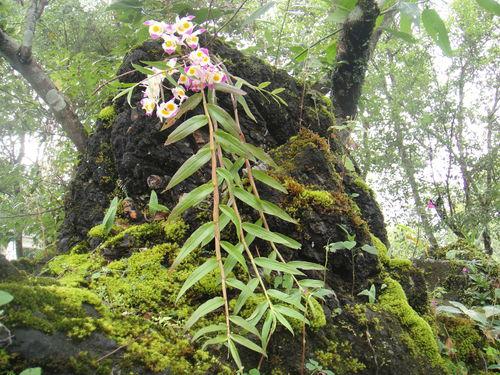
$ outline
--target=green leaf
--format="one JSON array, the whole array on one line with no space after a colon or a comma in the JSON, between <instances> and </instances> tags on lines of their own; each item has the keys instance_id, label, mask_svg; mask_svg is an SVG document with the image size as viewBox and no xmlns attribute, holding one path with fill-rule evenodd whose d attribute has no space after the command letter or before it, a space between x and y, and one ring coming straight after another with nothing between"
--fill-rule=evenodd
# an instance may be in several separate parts
<instances>
[{"instance_id":1,"label":"green leaf","mask_svg":"<svg viewBox=\"0 0 500 375\"><path fill-rule=\"evenodd\" d=\"M448 32L444 23L437 12L433 9L425 9L421 15L422 22L426 31L433 40L441 49L446 56L452 56L453 53L451 47L448 35Z\"/></svg>"},{"instance_id":2,"label":"green leaf","mask_svg":"<svg viewBox=\"0 0 500 375\"><path fill-rule=\"evenodd\" d=\"M484 9L493 14L497 16L500 16L500 5L497 1L493 0L476 0L477 4Z\"/></svg>"},{"instance_id":3,"label":"green leaf","mask_svg":"<svg viewBox=\"0 0 500 375\"><path fill-rule=\"evenodd\" d=\"M269 307L268 301L262 301L262 302L258 304L253 313L246 319L254 325L258 323Z\"/></svg>"},{"instance_id":4,"label":"green leaf","mask_svg":"<svg viewBox=\"0 0 500 375\"><path fill-rule=\"evenodd\" d=\"M236 214L233 208L229 206L221 204L219 207L220 210L227 216L228 216L233 223L237 229L237 234L239 238L240 227L240 223Z\"/></svg>"},{"instance_id":5,"label":"green leaf","mask_svg":"<svg viewBox=\"0 0 500 375\"><path fill-rule=\"evenodd\" d=\"M307 318L302 314L296 310L284 305L274 305L274 309L278 311L282 314L292 318L295 319L299 320L300 322L304 322L309 325L309 322Z\"/></svg>"},{"instance_id":6,"label":"green leaf","mask_svg":"<svg viewBox=\"0 0 500 375\"><path fill-rule=\"evenodd\" d=\"M291 52L295 54L295 55L291 58L297 62L301 62L305 60L307 58L309 51L309 49L305 47L301 46L294 46L290 47Z\"/></svg>"},{"instance_id":7,"label":"green leaf","mask_svg":"<svg viewBox=\"0 0 500 375\"><path fill-rule=\"evenodd\" d=\"M255 122L257 122L256 118L254 116L249 108L247 103L244 97L240 96L238 98L237 96L237 101L243 108L245 113L249 118Z\"/></svg>"},{"instance_id":8,"label":"green leaf","mask_svg":"<svg viewBox=\"0 0 500 375\"><path fill-rule=\"evenodd\" d=\"M373 255L378 255L378 251L374 246L367 244L366 244L362 246L361 249L366 252Z\"/></svg>"},{"instance_id":9,"label":"green leaf","mask_svg":"<svg viewBox=\"0 0 500 375\"><path fill-rule=\"evenodd\" d=\"M417 41L411 34L401 31L389 28L380 28L383 30L387 32L393 36L406 42L412 44L416 42Z\"/></svg>"},{"instance_id":10,"label":"green leaf","mask_svg":"<svg viewBox=\"0 0 500 375\"><path fill-rule=\"evenodd\" d=\"M29 368L24 370L19 374L22 375L41 375L42 373L42 369L39 367L35 367L37 368Z\"/></svg>"},{"instance_id":11,"label":"green leaf","mask_svg":"<svg viewBox=\"0 0 500 375\"><path fill-rule=\"evenodd\" d=\"M206 198L210 194L213 192L213 185L211 181L207 183L202 185L201 185L194 189L189 193L181 198L178 203L171 212L168 220L170 221L176 218L180 215L186 210L198 204Z\"/></svg>"},{"instance_id":12,"label":"green leaf","mask_svg":"<svg viewBox=\"0 0 500 375\"><path fill-rule=\"evenodd\" d=\"M242 254L243 246L241 245L237 247L226 241L221 241L221 245L224 250L231 256L236 259L239 264L243 267L246 272L248 272L247 264L246 264L244 256Z\"/></svg>"},{"instance_id":13,"label":"green leaf","mask_svg":"<svg viewBox=\"0 0 500 375\"><path fill-rule=\"evenodd\" d=\"M286 194L288 193L287 189L280 183L278 181L271 177L263 171L255 169L252 169L252 176L257 180L273 188Z\"/></svg>"},{"instance_id":14,"label":"green leaf","mask_svg":"<svg viewBox=\"0 0 500 375\"><path fill-rule=\"evenodd\" d=\"M239 137L239 131L238 126L232 116L227 113L224 109L214 104L209 103L207 105L210 116L219 123L227 132L236 137Z\"/></svg>"},{"instance_id":15,"label":"green leaf","mask_svg":"<svg viewBox=\"0 0 500 375\"><path fill-rule=\"evenodd\" d=\"M210 148L205 146L195 154L186 160L180 168L176 172L169 182L165 190L169 190L189 177L196 172L202 167L211 159L211 155Z\"/></svg>"},{"instance_id":16,"label":"green leaf","mask_svg":"<svg viewBox=\"0 0 500 375\"><path fill-rule=\"evenodd\" d=\"M292 305L296 307L300 310L304 311L305 309L300 302L301 297L300 296L300 291L298 294L292 295L283 292L275 289L269 289L267 292L271 297Z\"/></svg>"},{"instance_id":17,"label":"green leaf","mask_svg":"<svg viewBox=\"0 0 500 375\"><path fill-rule=\"evenodd\" d=\"M243 369L243 365L242 365L238 350L232 340L228 340L227 344L228 346L232 357L238 367L239 371Z\"/></svg>"},{"instance_id":18,"label":"green leaf","mask_svg":"<svg viewBox=\"0 0 500 375\"><path fill-rule=\"evenodd\" d=\"M243 189L239 187L235 187L234 191L234 195L241 201L258 211L262 211L261 201L254 195Z\"/></svg>"},{"instance_id":19,"label":"green leaf","mask_svg":"<svg viewBox=\"0 0 500 375\"><path fill-rule=\"evenodd\" d=\"M190 118L177 127L168 137L165 145L168 145L178 141L193 133L195 131L206 125L208 122L207 115L198 115Z\"/></svg>"},{"instance_id":20,"label":"green leaf","mask_svg":"<svg viewBox=\"0 0 500 375\"><path fill-rule=\"evenodd\" d=\"M267 12L275 5L275 1L270 1L263 5L247 17L245 19L242 24L242 26L248 25L249 24L255 21Z\"/></svg>"},{"instance_id":21,"label":"green leaf","mask_svg":"<svg viewBox=\"0 0 500 375\"><path fill-rule=\"evenodd\" d=\"M278 310L274 309L273 310L273 311L278 321L286 328L290 331L293 336L294 334L294 332L292 327L288 321Z\"/></svg>"},{"instance_id":22,"label":"green leaf","mask_svg":"<svg viewBox=\"0 0 500 375\"><path fill-rule=\"evenodd\" d=\"M172 69L167 63L166 61L141 61L141 63L145 64L152 67L163 70Z\"/></svg>"},{"instance_id":23,"label":"green leaf","mask_svg":"<svg viewBox=\"0 0 500 375\"><path fill-rule=\"evenodd\" d=\"M216 139L223 149L227 152L233 153L237 155L242 156L253 161L255 160L248 148L248 144L244 143L238 138L226 132L219 129L215 133Z\"/></svg>"},{"instance_id":24,"label":"green leaf","mask_svg":"<svg viewBox=\"0 0 500 375\"><path fill-rule=\"evenodd\" d=\"M197 93L195 94L190 96L179 108L176 114L172 117L168 119L161 129L162 130L164 130L170 127L181 117L186 113L192 110L197 107L202 100L202 95L201 93Z\"/></svg>"},{"instance_id":25,"label":"green leaf","mask_svg":"<svg viewBox=\"0 0 500 375\"><path fill-rule=\"evenodd\" d=\"M318 288L322 288L324 287L324 283L322 280L310 279L301 279L303 280L299 280L299 285L304 288L309 288L313 289Z\"/></svg>"},{"instance_id":26,"label":"green leaf","mask_svg":"<svg viewBox=\"0 0 500 375\"><path fill-rule=\"evenodd\" d=\"M176 303L189 288L199 281L209 273L216 269L218 264L216 258L211 258L207 260L207 261L191 272L189 276L185 281L176 299Z\"/></svg>"},{"instance_id":27,"label":"green leaf","mask_svg":"<svg viewBox=\"0 0 500 375\"><path fill-rule=\"evenodd\" d=\"M278 167L276 163L274 161L265 151L260 148L249 143L245 143L245 146L248 151L256 158L260 160L266 164L274 168Z\"/></svg>"},{"instance_id":28,"label":"green leaf","mask_svg":"<svg viewBox=\"0 0 500 375\"><path fill-rule=\"evenodd\" d=\"M268 214L278 217L283 220L297 225L297 221L291 217L288 213L283 210L278 206L268 201L260 199L260 203L263 211Z\"/></svg>"},{"instance_id":29,"label":"green leaf","mask_svg":"<svg viewBox=\"0 0 500 375\"><path fill-rule=\"evenodd\" d=\"M191 234L191 235L185 242L179 253L171 266L171 269L175 268L179 264L195 249L203 242L207 240L208 238L213 239L215 234L214 233L214 227L215 227L213 222L207 222L202 225Z\"/></svg>"},{"instance_id":30,"label":"green leaf","mask_svg":"<svg viewBox=\"0 0 500 375\"><path fill-rule=\"evenodd\" d=\"M193 335L192 340L192 341L196 341L197 340L201 337L209 333L222 331L226 331L227 328L225 324L215 324L217 325L212 325L206 326L200 329Z\"/></svg>"},{"instance_id":31,"label":"green leaf","mask_svg":"<svg viewBox=\"0 0 500 375\"><path fill-rule=\"evenodd\" d=\"M114 197L110 204L109 208L107 210L102 223L104 230L105 235L109 234L114 224L119 201L118 197Z\"/></svg>"},{"instance_id":32,"label":"green leaf","mask_svg":"<svg viewBox=\"0 0 500 375\"><path fill-rule=\"evenodd\" d=\"M259 346L253 342L246 338L237 334L231 334L231 338L236 342L248 348L249 349L261 354L267 357L267 355L265 351Z\"/></svg>"},{"instance_id":33,"label":"green leaf","mask_svg":"<svg viewBox=\"0 0 500 375\"><path fill-rule=\"evenodd\" d=\"M248 94L246 92L238 88L227 84L222 83L218 83L214 85L215 90L231 94L240 96Z\"/></svg>"},{"instance_id":34,"label":"green leaf","mask_svg":"<svg viewBox=\"0 0 500 375\"><path fill-rule=\"evenodd\" d=\"M215 337L204 342L203 347L202 345L202 350L205 350L206 347L212 345L217 345L225 342L229 339L228 338L226 334L222 335L219 335Z\"/></svg>"},{"instance_id":35,"label":"green leaf","mask_svg":"<svg viewBox=\"0 0 500 375\"><path fill-rule=\"evenodd\" d=\"M239 296L236 302L234 309L234 314L238 314L238 313L244 305L250 296L252 296L255 289L259 283L258 279L256 278L252 278L246 285L242 283L243 285L244 286L240 285L240 289L242 292ZM229 283L229 281L228 280L228 285L235 287L236 283Z\"/></svg>"},{"instance_id":36,"label":"green leaf","mask_svg":"<svg viewBox=\"0 0 500 375\"><path fill-rule=\"evenodd\" d=\"M197 308L185 324L184 328L187 330L191 328L199 319L224 305L224 299L218 296L211 299L205 302Z\"/></svg>"},{"instance_id":37,"label":"green leaf","mask_svg":"<svg viewBox=\"0 0 500 375\"><path fill-rule=\"evenodd\" d=\"M260 267L274 271L278 271L295 275L304 275L303 273L287 263L285 263L264 257L255 257L254 260L255 264Z\"/></svg>"},{"instance_id":38,"label":"green leaf","mask_svg":"<svg viewBox=\"0 0 500 375\"><path fill-rule=\"evenodd\" d=\"M13 300L14 297L9 293L5 291L0 290L0 306L2 306L9 303Z\"/></svg>"},{"instance_id":39,"label":"green leaf","mask_svg":"<svg viewBox=\"0 0 500 375\"><path fill-rule=\"evenodd\" d=\"M137 64L131 63L132 67L137 71L147 76L148 75L154 75L155 73L153 70L146 68Z\"/></svg>"},{"instance_id":40,"label":"green leaf","mask_svg":"<svg viewBox=\"0 0 500 375\"><path fill-rule=\"evenodd\" d=\"M261 227L261 226L246 222L242 224L244 230L249 233L259 238L272 242L282 244L293 249L298 249L302 246L300 243L284 235L273 232Z\"/></svg>"},{"instance_id":41,"label":"green leaf","mask_svg":"<svg viewBox=\"0 0 500 375\"><path fill-rule=\"evenodd\" d=\"M165 206L158 203L158 198L157 194L153 189L151 192L150 199L148 205L149 211L152 217L154 218L155 214L158 212L167 212L169 211L168 207Z\"/></svg>"},{"instance_id":42,"label":"green leaf","mask_svg":"<svg viewBox=\"0 0 500 375\"><path fill-rule=\"evenodd\" d=\"M286 263L298 269L309 270L316 270L323 271L325 270L324 266L316 263L305 261L290 261Z\"/></svg>"},{"instance_id":43,"label":"green leaf","mask_svg":"<svg viewBox=\"0 0 500 375\"><path fill-rule=\"evenodd\" d=\"M231 322L232 322L237 325L249 332L260 338L260 336L259 332L256 327L246 320L241 317L236 315L231 315L230 318Z\"/></svg>"},{"instance_id":44,"label":"green leaf","mask_svg":"<svg viewBox=\"0 0 500 375\"><path fill-rule=\"evenodd\" d=\"M261 337L262 346L265 350L269 341L270 336L272 335L275 330L276 326L276 318L272 310L269 310L267 314L266 318L262 327L262 339Z\"/></svg>"}]
</instances>

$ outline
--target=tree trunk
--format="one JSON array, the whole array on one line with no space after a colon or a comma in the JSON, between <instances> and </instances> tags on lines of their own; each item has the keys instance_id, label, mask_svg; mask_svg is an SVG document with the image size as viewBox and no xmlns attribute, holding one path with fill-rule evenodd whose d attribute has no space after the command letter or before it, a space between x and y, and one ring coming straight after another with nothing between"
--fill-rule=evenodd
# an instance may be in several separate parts
<instances>
[{"instance_id":1,"label":"tree trunk","mask_svg":"<svg viewBox=\"0 0 500 375\"><path fill-rule=\"evenodd\" d=\"M23 235L22 232L16 234L15 241L16 259L20 259L20 258L24 257L23 239Z\"/></svg>"}]
</instances>

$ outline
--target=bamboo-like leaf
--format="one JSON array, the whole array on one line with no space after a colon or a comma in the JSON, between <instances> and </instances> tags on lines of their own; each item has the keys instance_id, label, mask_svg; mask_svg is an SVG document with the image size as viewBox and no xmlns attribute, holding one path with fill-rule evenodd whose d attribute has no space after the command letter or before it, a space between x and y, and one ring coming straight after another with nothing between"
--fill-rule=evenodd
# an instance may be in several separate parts
<instances>
[{"instance_id":1,"label":"bamboo-like leaf","mask_svg":"<svg viewBox=\"0 0 500 375\"><path fill-rule=\"evenodd\" d=\"M228 347L232 357L238 367L239 371L243 369L243 365L242 365L238 350L232 340L228 340L227 343Z\"/></svg>"},{"instance_id":2,"label":"bamboo-like leaf","mask_svg":"<svg viewBox=\"0 0 500 375\"><path fill-rule=\"evenodd\" d=\"M241 180L239 174L239 172L242 167L245 163L245 158L240 157L234 162L230 170L231 173L235 182L237 185L241 185Z\"/></svg>"},{"instance_id":3,"label":"bamboo-like leaf","mask_svg":"<svg viewBox=\"0 0 500 375\"><path fill-rule=\"evenodd\" d=\"M248 348L249 349L261 354L267 357L267 355L265 351L259 346L250 340L240 335L236 334L231 334L232 339L236 342Z\"/></svg>"},{"instance_id":4,"label":"bamboo-like leaf","mask_svg":"<svg viewBox=\"0 0 500 375\"><path fill-rule=\"evenodd\" d=\"M476 0L477 4L484 9L493 14L497 16L500 16L500 4L495 0Z\"/></svg>"},{"instance_id":5,"label":"bamboo-like leaf","mask_svg":"<svg viewBox=\"0 0 500 375\"><path fill-rule=\"evenodd\" d=\"M235 187L234 190L234 195L241 201L258 211L262 211L261 201L254 195L239 187Z\"/></svg>"},{"instance_id":6,"label":"bamboo-like leaf","mask_svg":"<svg viewBox=\"0 0 500 375\"><path fill-rule=\"evenodd\" d=\"M176 267L195 249L203 242L207 240L207 238L213 239L215 234L214 233L214 227L215 227L213 222L207 222L202 225L196 230L190 236L185 242L179 253L171 266L171 270Z\"/></svg>"},{"instance_id":7,"label":"bamboo-like leaf","mask_svg":"<svg viewBox=\"0 0 500 375\"><path fill-rule=\"evenodd\" d=\"M226 152L234 153L239 156L242 156L250 160L255 161L255 159L250 150L247 143L243 143L240 139L220 129L218 129L215 134L217 141Z\"/></svg>"},{"instance_id":8,"label":"bamboo-like leaf","mask_svg":"<svg viewBox=\"0 0 500 375\"><path fill-rule=\"evenodd\" d=\"M238 96L246 95L247 93L239 88L227 84L221 83L219 83L214 85L215 90L218 91L231 94Z\"/></svg>"},{"instance_id":9,"label":"bamboo-like leaf","mask_svg":"<svg viewBox=\"0 0 500 375\"><path fill-rule=\"evenodd\" d=\"M211 158L211 153L209 147L205 146L206 147L201 148L198 152L186 160L180 168L176 172L169 182L165 190L169 190L189 177L197 171L207 163Z\"/></svg>"},{"instance_id":10,"label":"bamboo-like leaf","mask_svg":"<svg viewBox=\"0 0 500 375\"><path fill-rule=\"evenodd\" d=\"M131 63L132 67L137 71L147 76L148 75L154 75L155 73L154 71L145 67L141 66L137 64Z\"/></svg>"},{"instance_id":11,"label":"bamboo-like leaf","mask_svg":"<svg viewBox=\"0 0 500 375\"><path fill-rule=\"evenodd\" d=\"M244 287L240 290L242 291L239 296L236 302L234 309L234 314L238 314L238 313L244 305L248 299L253 293L259 282L257 278L252 278L245 286L243 283Z\"/></svg>"},{"instance_id":12,"label":"bamboo-like leaf","mask_svg":"<svg viewBox=\"0 0 500 375\"><path fill-rule=\"evenodd\" d=\"M238 96L237 98L237 102L242 106L245 113L250 119L257 123L257 121L256 119L249 108L247 103L244 97L242 96Z\"/></svg>"},{"instance_id":13,"label":"bamboo-like leaf","mask_svg":"<svg viewBox=\"0 0 500 375\"><path fill-rule=\"evenodd\" d=\"M261 319L269 307L268 301L261 301L263 302L259 303L253 313L247 319L251 324L256 325Z\"/></svg>"},{"instance_id":14,"label":"bamboo-like leaf","mask_svg":"<svg viewBox=\"0 0 500 375\"><path fill-rule=\"evenodd\" d=\"M216 345L221 344L227 341L228 339L227 335L223 334L225 335L219 335L215 337L204 342L203 347L202 345L202 350L205 350L206 347L212 345Z\"/></svg>"},{"instance_id":15,"label":"bamboo-like leaf","mask_svg":"<svg viewBox=\"0 0 500 375\"><path fill-rule=\"evenodd\" d=\"M324 271L325 267L322 265L316 263L305 261L291 261L286 264L288 264L298 269L309 270L315 270Z\"/></svg>"},{"instance_id":16,"label":"bamboo-like leaf","mask_svg":"<svg viewBox=\"0 0 500 375\"><path fill-rule=\"evenodd\" d=\"M297 224L297 221L291 217L288 213L283 210L278 206L268 201L260 199L260 203L263 211L268 214L278 217L285 221L295 224Z\"/></svg>"},{"instance_id":17,"label":"bamboo-like leaf","mask_svg":"<svg viewBox=\"0 0 500 375\"><path fill-rule=\"evenodd\" d=\"M291 238L284 235L272 232L258 225L252 224L253 223L244 222L242 225L244 230L249 233L259 238L272 242L282 244L293 249L299 249L301 246L301 244Z\"/></svg>"},{"instance_id":18,"label":"bamboo-like leaf","mask_svg":"<svg viewBox=\"0 0 500 375\"><path fill-rule=\"evenodd\" d=\"M300 303L300 292L299 294L291 295L275 289L269 289L267 292L271 297L292 305L296 307L300 310L305 311L305 307Z\"/></svg>"},{"instance_id":19,"label":"bamboo-like leaf","mask_svg":"<svg viewBox=\"0 0 500 375\"><path fill-rule=\"evenodd\" d=\"M322 280L308 279L301 279L303 280L299 280L299 285L304 288L310 288L314 289L315 288L322 288L324 287L324 283Z\"/></svg>"},{"instance_id":20,"label":"bamboo-like leaf","mask_svg":"<svg viewBox=\"0 0 500 375\"><path fill-rule=\"evenodd\" d=\"M176 299L176 303L189 288L199 281L209 273L216 269L218 264L216 258L209 258L206 262L199 266L198 268L191 272L189 276L185 281Z\"/></svg>"},{"instance_id":21,"label":"bamboo-like leaf","mask_svg":"<svg viewBox=\"0 0 500 375\"><path fill-rule=\"evenodd\" d=\"M191 340L196 341L203 336L209 333L222 331L226 331L227 328L225 324L217 324L215 325L209 325L202 328L197 331L193 336Z\"/></svg>"},{"instance_id":22,"label":"bamboo-like leaf","mask_svg":"<svg viewBox=\"0 0 500 375\"><path fill-rule=\"evenodd\" d=\"M286 328L290 331L293 336L294 334L294 332L292 327L288 321L278 310L274 309L273 310L273 311L278 321Z\"/></svg>"},{"instance_id":23,"label":"bamboo-like leaf","mask_svg":"<svg viewBox=\"0 0 500 375\"><path fill-rule=\"evenodd\" d=\"M270 336L274 333L276 326L276 318L274 312L273 314L273 310L269 310L267 314L266 318L262 327L261 339L262 345L262 346L265 350L269 341Z\"/></svg>"},{"instance_id":24,"label":"bamboo-like leaf","mask_svg":"<svg viewBox=\"0 0 500 375\"><path fill-rule=\"evenodd\" d=\"M177 112L174 116L167 120L167 121L160 130L164 130L170 127L181 117L186 113L192 110L197 107L202 100L202 95L201 93L197 93L195 94L190 96L179 108Z\"/></svg>"},{"instance_id":25,"label":"bamboo-like leaf","mask_svg":"<svg viewBox=\"0 0 500 375\"><path fill-rule=\"evenodd\" d=\"M154 67L158 69L164 70L171 69L171 68L167 63L166 61L142 61L140 62L149 66Z\"/></svg>"},{"instance_id":26,"label":"bamboo-like leaf","mask_svg":"<svg viewBox=\"0 0 500 375\"><path fill-rule=\"evenodd\" d=\"M445 24L437 12L433 9L425 9L422 11L421 18L422 22L426 31L433 40L441 49L446 56L452 56L453 52L451 48L450 42Z\"/></svg>"},{"instance_id":27,"label":"bamboo-like leaf","mask_svg":"<svg viewBox=\"0 0 500 375\"><path fill-rule=\"evenodd\" d=\"M305 274L287 263L280 262L278 261L263 257L255 257L254 260L255 264L260 267L274 271L278 271L295 275L303 275Z\"/></svg>"},{"instance_id":28,"label":"bamboo-like leaf","mask_svg":"<svg viewBox=\"0 0 500 375\"><path fill-rule=\"evenodd\" d=\"M243 21L242 26L244 26L254 22L271 9L276 3L275 1L270 1L260 7L255 11L251 14Z\"/></svg>"},{"instance_id":29,"label":"bamboo-like leaf","mask_svg":"<svg viewBox=\"0 0 500 375\"><path fill-rule=\"evenodd\" d=\"M231 323L232 322L237 325L249 332L260 338L260 336L259 332L255 326L248 322L248 321L237 315L234 315L230 316Z\"/></svg>"},{"instance_id":30,"label":"bamboo-like leaf","mask_svg":"<svg viewBox=\"0 0 500 375\"><path fill-rule=\"evenodd\" d=\"M221 204L218 208L227 216L228 216L235 226L237 230L238 237L239 237L240 227L240 222L233 208L229 206Z\"/></svg>"},{"instance_id":31,"label":"bamboo-like leaf","mask_svg":"<svg viewBox=\"0 0 500 375\"><path fill-rule=\"evenodd\" d=\"M168 145L176 142L186 137L207 124L208 120L206 115L198 115L192 117L185 121L174 130L168 137L164 145Z\"/></svg>"},{"instance_id":32,"label":"bamboo-like leaf","mask_svg":"<svg viewBox=\"0 0 500 375\"><path fill-rule=\"evenodd\" d=\"M238 263L242 266L244 270L248 273L248 269L245 260L244 256L242 254L243 247L242 245L238 246L235 246L230 243L226 241L221 241L221 245L224 250L231 256L236 259Z\"/></svg>"},{"instance_id":33,"label":"bamboo-like leaf","mask_svg":"<svg viewBox=\"0 0 500 375\"><path fill-rule=\"evenodd\" d=\"M110 204L109 208L107 210L102 223L104 230L105 234L109 234L115 222L115 219L119 201L118 197L114 197Z\"/></svg>"},{"instance_id":34,"label":"bamboo-like leaf","mask_svg":"<svg viewBox=\"0 0 500 375\"><path fill-rule=\"evenodd\" d=\"M264 150L259 147L256 146L249 143L245 143L246 148L250 153L252 155L266 164L274 168L278 167L276 163L274 161Z\"/></svg>"},{"instance_id":35,"label":"bamboo-like leaf","mask_svg":"<svg viewBox=\"0 0 500 375\"><path fill-rule=\"evenodd\" d=\"M211 299L205 302L197 308L185 324L184 328L187 330L191 328L199 319L224 305L224 299L219 296Z\"/></svg>"},{"instance_id":36,"label":"bamboo-like leaf","mask_svg":"<svg viewBox=\"0 0 500 375\"><path fill-rule=\"evenodd\" d=\"M288 193L287 189L280 183L278 181L271 177L263 171L255 169L252 169L252 174L255 179L273 188L286 194Z\"/></svg>"},{"instance_id":37,"label":"bamboo-like leaf","mask_svg":"<svg viewBox=\"0 0 500 375\"><path fill-rule=\"evenodd\" d=\"M136 84L132 86L122 90L111 100L114 101L119 98L125 95L129 96L132 91L133 93L133 89L138 85ZM130 102L130 100L127 100L127 102Z\"/></svg>"},{"instance_id":38,"label":"bamboo-like leaf","mask_svg":"<svg viewBox=\"0 0 500 375\"><path fill-rule=\"evenodd\" d=\"M234 119L222 108L214 104L210 103L206 106L208 107L208 111L211 117L219 123L220 123L223 128L229 133L236 137L239 137L239 130L237 125Z\"/></svg>"},{"instance_id":39,"label":"bamboo-like leaf","mask_svg":"<svg viewBox=\"0 0 500 375\"><path fill-rule=\"evenodd\" d=\"M307 324L309 324L309 320L302 314L296 310L284 305L274 305L274 309L278 311L282 314L287 316L298 320Z\"/></svg>"},{"instance_id":40,"label":"bamboo-like leaf","mask_svg":"<svg viewBox=\"0 0 500 375\"><path fill-rule=\"evenodd\" d=\"M227 182L228 186L232 186L233 178L233 177L230 172L230 171L224 168L219 167L218 169L217 167L217 172L218 176L222 178Z\"/></svg>"},{"instance_id":41,"label":"bamboo-like leaf","mask_svg":"<svg viewBox=\"0 0 500 375\"><path fill-rule=\"evenodd\" d=\"M168 220L172 220L176 218L182 214L186 210L198 204L206 198L210 194L213 192L213 185L211 181L207 183L199 186L180 199L178 203L172 210Z\"/></svg>"}]
</instances>

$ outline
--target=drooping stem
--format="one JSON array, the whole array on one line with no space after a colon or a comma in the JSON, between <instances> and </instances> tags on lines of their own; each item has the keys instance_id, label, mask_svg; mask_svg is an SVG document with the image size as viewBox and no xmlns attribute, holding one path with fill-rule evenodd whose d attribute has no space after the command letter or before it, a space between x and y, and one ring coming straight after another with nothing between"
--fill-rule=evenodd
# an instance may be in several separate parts
<instances>
[{"instance_id":1,"label":"drooping stem","mask_svg":"<svg viewBox=\"0 0 500 375\"><path fill-rule=\"evenodd\" d=\"M211 155L211 176L214 190L213 191L213 215L212 213L215 234L214 236L216 259L219 266L221 279L221 286L224 303L224 308L225 314L227 339L230 340L231 332L229 316L229 310L227 294L226 279L221 253L220 238L219 215L219 196L217 170L217 164L216 147L214 129L209 114L205 94L202 90L203 104L204 110L208 120L209 134L209 144Z\"/></svg>"}]
</instances>

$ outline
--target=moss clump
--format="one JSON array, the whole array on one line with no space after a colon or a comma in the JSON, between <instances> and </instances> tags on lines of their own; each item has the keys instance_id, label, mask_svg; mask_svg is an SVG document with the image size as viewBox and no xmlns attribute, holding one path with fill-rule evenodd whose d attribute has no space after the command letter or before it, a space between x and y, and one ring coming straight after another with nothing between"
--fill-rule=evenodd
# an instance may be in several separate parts
<instances>
[{"instance_id":1,"label":"moss clump","mask_svg":"<svg viewBox=\"0 0 500 375\"><path fill-rule=\"evenodd\" d=\"M104 239L111 235L115 235L123 230L123 228L117 225L113 225L113 226L108 234L105 232L105 228L103 224L99 224L91 228L87 233L88 237L93 238Z\"/></svg>"},{"instance_id":2,"label":"moss clump","mask_svg":"<svg viewBox=\"0 0 500 375\"><path fill-rule=\"evenodd\" d=\"M441 259L448 259L448 255L452 253L454 258L463 260L484 259L486 258L486 254L476 247L468 243L462 239L458 239L458 240L446 246L438 248L434 254L436 258Z\"/></svg>"},{"instance_id":3,"label":"moss clump","mask_svg":"<svg viewBox=\"0 0 500 375\"><path fill-rule=\"evenodd\" d=\"M115 106L110 105L103 108L99 113L97 117L100 120L106 122L111 122L116 116L116 111L114 107Z\"/></svg>"},{"instance_id":4,"label":"moss clump","mask_svg":"<svg viewBox=\"0 0 500 375\"><path fill-rule=\"evenodd\" d=\"M401 324L406 331L401 338L406 344L413 355L418 358L428 361L432 367L443 369L443 373L447 373L444 367L444 362L439 353L437 341L429 324L412 309L400 284L390 277L385 277L384 282L387 286L379 297L378 309L390 313L398 318Z\"/></svg>"},{"instance_id":5,"label":"moss clump","mask_svg":"<svg viewBox=\"0 0 500 375\"><path fill-rule=\"evenodd\" d=\"M326 317L322 305L318 301L314 299L310 299L310 303L308 305L308 313L307 317L309 318L310 324L310 329L317 330L326 325Z\"/></svg>"},{"instance_id":6,"label":"moss clump","mask_svg":"<svg viewBox=\"0 0 500 375\"><path fill-rule=\"evenodd\" d=\"M412 262L408 259L394 259L394 258L389 260L388 267L392 269L396 269L404 271L409 271L413 266Z\"/></svg>"},{"instance_id":7,"label":"moss clump","mask_svg":"<svg viewBox=\"0 0 500 375\"><path fill-rule=\"evenodd\" d=\"M314 353L317 360L323 368L331 370L338 375L346 375L355 374L365 369L367 367L356 358L352 358L352 344L346 341L342 342L330 341L326 350L318 350Z\"/></svg>"},{"instance_id":8,"label":"moss clump","mask_svg":"<svg viewBox=\"0 0 500 375\"><path fill-rule=\"evenodd\" d=\"M15 299L6 307L5 324L10 327L31 327L46 333L65 332L72 337L82 338L91 334L96 328L96 318L89 317L83 306L84 304L94 306L98 311L101 307L100 300L96 294L88 290L54 285L44 286L14 283L0 283L0 289L7 291L13 295Z\"/></svg>"},{"instance_id":9,"label":"moss clump","mask_svg":"<svg viewBox=\"0 0 500 375\"><path fill-rule=\"evenodd\" d=\"M82 241L71 248L69 252L71 254L81 254L86 253L90 250L90 246L88 242L86 241Z\"/></svg>"},{"instance_id":10,"label":"moss clump","mask_svg":"<svg viewBox=\"0 0 500 375\"><path fill-rule=\"evenodd\" d=\"M375 236L371 234L371 239L373 246L377 249L378 255L379 258L382 264L388 266L390 262L390 259L388 255L388 252L387 248L383 242Z\"/></svg>"},{"instance_id":11,"label":"moss clump","mask_svg":"<svg viewBox=\"0 0 500 375\"><path fill-rule=\"evenodd\" d=\"M365 191L369 196L374 197L375 195L375 194L371 188L370 188L362 178L358 176L353 180L353 184L363 191Z\"/></svg>"},{"instance_id":12,"label":"moss clump","mask_svg":"<svg viewBox=\"0 0 500 375\"><path fill-rule=\"evenodd\" d=\"M472 322L468 319L457 317L439 316L438 324L444 328L443 330L446 334L443 338L445 341L451 338L451 355L455 356L458 360L467 363L476 363L480 365L482 354L480 349L485 345L484 340L477 330Z\"/></svg>"},{"instance_id":13,"label":"moss clump","mask_svg":"<svg viewBox=\"0 0 500 375\"><path fill-rule=\"evenodd\" d=\"M82 254L72 254L60 255L51 260L46 267L50 273L57 276L60 283L65 286L72 287L76 287L87 283L86 277L91 273L99 269L104 263L104 259L97 254L86 253Z\"/></svg>"},{"instance_id":14,"label":"moss clump","mask_svg":"<svg viewBox=\"0 0 500 375\"><path fill-rule=\"evenodd\" d=\"M173 242L178 242L185 236L187 231L189 227L183 220L172 221L168 221L163 224L163 229L165 236L165 240Z\"/></svg>"},{"instance_id":15,"label":"moss clump","mask_svg":"<svg viewBox=\"0 0 500 375\"><path fill-rule=\"evenodd\" d=\"M128 247L136 247L140 245L146 245L149 243L161 242L164 238L165 232L163 226L158 222L151 223L148 223L132 226L109 238L99 246L100 249L107 248L111 248L125 240L127 240Z\"/></svg>"}]
</instances>

